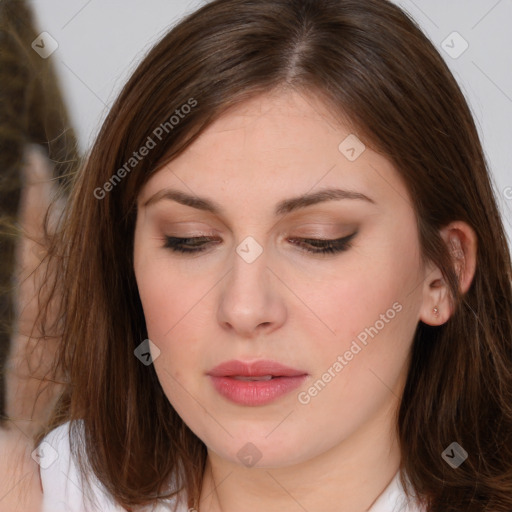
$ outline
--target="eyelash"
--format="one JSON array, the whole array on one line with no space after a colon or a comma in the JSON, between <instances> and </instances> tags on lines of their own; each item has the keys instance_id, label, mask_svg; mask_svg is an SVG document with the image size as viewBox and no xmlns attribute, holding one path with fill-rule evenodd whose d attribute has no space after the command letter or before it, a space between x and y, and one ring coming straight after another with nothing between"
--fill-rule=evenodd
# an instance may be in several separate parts
<instances>
[{"instance_id":1,"label":"eyelash","mask_svg":"<svg viewBox=\"0 0 512 512\"><path fill-rule=\"evenodd\" d=\"M289 239L302 242L296 245L301 246L305 252L314 254L327 255L336 254L348 250L351 246L352 239L357 233L357 231L346 237L331 240L327 239L297 238ZM178 237L166 236L164 247L174 252L180 253L191 254L203 252L208 246L204 243L212 239L205 237L180 238ZM304 242L308 243L313 246L320 247L316 250L303 245ZM194 248L186 247L188 245L202 243L201 245Z\"/></svg>"}]
</instances>

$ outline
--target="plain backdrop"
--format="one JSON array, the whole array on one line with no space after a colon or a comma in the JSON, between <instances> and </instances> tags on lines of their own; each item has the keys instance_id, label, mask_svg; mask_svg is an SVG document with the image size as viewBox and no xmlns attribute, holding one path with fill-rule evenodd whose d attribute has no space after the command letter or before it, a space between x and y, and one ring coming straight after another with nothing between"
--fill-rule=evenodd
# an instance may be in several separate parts
<instances>
[{"instance_id":1,"label":"plain backdrop","mask_svg":"<svg viewBox=\"0 0 512 512\"><path fill-rule=\"evenodd\" d=\"M125 82L147 52L181 17L205 2L196 0L32 0L40 32L48 32L59 46L48 58L52 59L58 73L66 103L83 152L90 147L109 108ZM511 132L512 108L512 0L393 0L416 20L447 62L467 98L477 123L491 171L510 246L512 238L512 174L511 170L512 150Z\"/></svg>"}]
</instances>

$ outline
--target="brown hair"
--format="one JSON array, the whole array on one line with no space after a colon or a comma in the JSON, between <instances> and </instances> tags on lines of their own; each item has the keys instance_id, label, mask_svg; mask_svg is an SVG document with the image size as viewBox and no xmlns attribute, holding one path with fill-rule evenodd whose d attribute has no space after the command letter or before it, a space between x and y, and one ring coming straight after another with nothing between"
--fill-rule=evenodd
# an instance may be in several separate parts
<instances>
[{"instance_id":1,"label":"brown hair","mask_svg":"<svg viewBox=\"0 0 512 512\"><path fill-rule=\"evenodd\" d=\"M397 421L403 470L430 511L512 511L512 358L511 265L510 256L478 133L463 94L439 53L410 18L389 1L377 0L214 0L184 18L147 54L121 92L102 127L84 168L76 175L61 232L53 253L61 269L57 286L63 298L59 325L63 340L58 367L70 382L55 414L54 426L67 420L83 420L87 456L96 476L124 507L148 503L164 489L172 474L188 494L188 505L197 509L207 449L174 411L161 388L154 369L143 366L132 352L148 336L133 271L133 241L137 194L151 175L187 148L209 124L234 105L283 85L317 94L340 118L349 119L353 130L371 148L388 158L401 174L413 200L423 258L438 265L449 285L456 311L442 327L418 324L413 344L411 365ZM439 233L452 220L466 221L475 231L478 242L476 271L470 289L462 296L450 254ZM99 200L94 196L146 141L156 128L193 97L198 104ZM455 440L469 453L469 457L456 471L449 467L440 454ZM85 457L77 443L76 456Z\"/></svg>"},{"instance_id":2,"label":"brown hair","mask_svg":"<svg viewBox=\"0 0 512 512\"><path fill-rule=\"evenodd\" d=\"M8 429L6 413L12 414L12 410L7 412L4 402L6 384L4 378L6 360L10 349L12 354L19 347L11 347L17 328L15 296L16 289L13 278L16 270L16 251L27 234L21 230L19 221L23 187L28 187L23 178L23 169L26 164L26 147L31 144L37 144L43 154L49 159L55 180L66 181L66 177L79 160L75 137L67 114L51 59L43 59L32 49L31 44L38 35L37 26L32 10L25 0L1 0L0 5L0 81L1 85L0 145L0 370L0 422ZM34 357L26 350L28 359ZM31 391L34 385L26 384ZM24 407L19 405L16 412Z\"/></svg>"}]
</instances>

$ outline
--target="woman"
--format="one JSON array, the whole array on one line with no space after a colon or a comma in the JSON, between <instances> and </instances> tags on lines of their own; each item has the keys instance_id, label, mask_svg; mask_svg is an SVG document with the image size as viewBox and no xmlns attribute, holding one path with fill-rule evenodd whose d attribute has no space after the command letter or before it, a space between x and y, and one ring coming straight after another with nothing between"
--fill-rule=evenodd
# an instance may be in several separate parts
<instances>
[{"instance_id":1,"label":"woman","mask_svg":"<svg viewBox=\"0 0 512 512\"><path fill-rule=\"evenodd\" d=\"M510 511L512 507L511 260L477 132L464 97L440 55L412 21L395 5L379 0L213 0L185 18L152 49L125 86L104 123L84 168L77 174L60 232L50 255L58 271L55 292L61 299L59 323L48 326L64 339L56 370L69 381L39 453L45 510L129 510L144 506L219 512L267 510L387 511Z\"/></svg>"}]
</instances>

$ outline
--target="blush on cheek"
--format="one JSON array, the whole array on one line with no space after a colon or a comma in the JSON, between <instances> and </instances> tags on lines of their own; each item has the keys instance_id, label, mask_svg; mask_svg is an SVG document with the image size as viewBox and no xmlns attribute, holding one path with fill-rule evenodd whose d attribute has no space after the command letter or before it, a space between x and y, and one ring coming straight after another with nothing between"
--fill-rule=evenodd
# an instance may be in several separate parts
<instances>
[{"instance_id":1,"label":"blush on cheek","mask_svg":"<svg viewBox=\"0 0 512 512\"><path fill-rule=\"evenodd\" d=\"M166 284L165 279L162 279L161 273L152 271L147 267L143 268L139 264L139 268L136 272L136 276L139 295L143 308L145 318L149 330L149 325L158 326L158 324L164 322L169 324L172 320L171 315L175 315L179 308L175 302L177 302L176 294L171 292L172 288Z\"/></svg>"}]
</instances>

